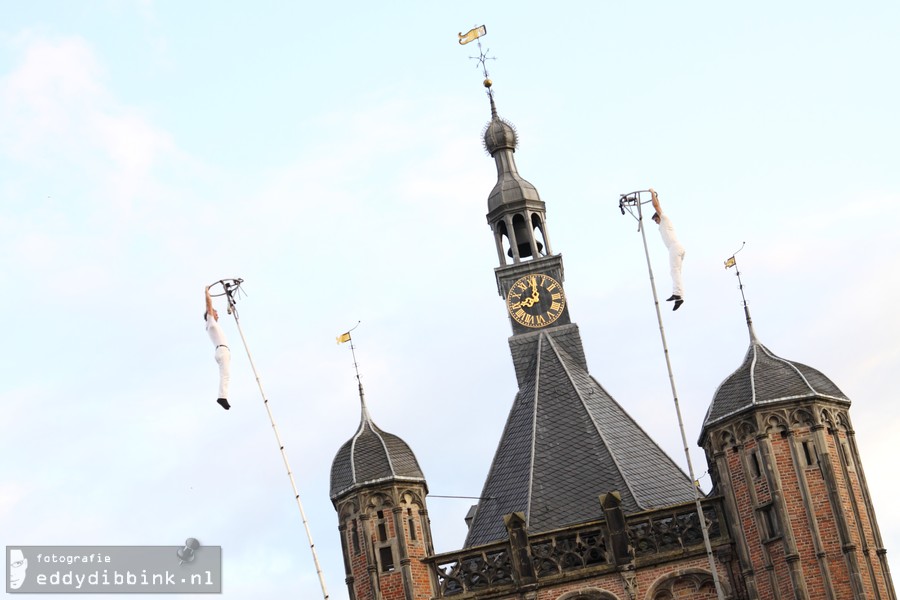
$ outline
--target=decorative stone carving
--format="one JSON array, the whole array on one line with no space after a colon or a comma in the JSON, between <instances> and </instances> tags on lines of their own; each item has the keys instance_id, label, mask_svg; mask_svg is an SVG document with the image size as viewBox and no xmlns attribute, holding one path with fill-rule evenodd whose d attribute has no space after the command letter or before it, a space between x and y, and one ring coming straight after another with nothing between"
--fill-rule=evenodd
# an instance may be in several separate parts
<instances>
[{"instance_id":1,"label":"decorative stone carving","mask_svg":"<svg viewBox=\"0 0 900 600\"><path fill-rule=\"evenodd\" d=\"M737 425L738 441L742 443L754 437L758 430L756 423L751 420L743 420Z\"/></svg>"},{"instance_id":2,"label":"decorative stone carving","mask_svg":"<svg viewBox=\"0 0 900 600\"><path fill-rule=\"evenodd\" d=\"M736 435L728 428L723 430L719 432L719 442L720 448L725 448L733 446L737 444Z\"/></svg>"},{"instance_id":3,"label":"decorative stone carving","mask_svg":"<svg viewBox=\"0 0 900 600\"><path fill-rule=\"evenodd\" d=\"M416 506L421 509L425 505L424 500L418 491L411 489L405 489L400 495L401 503L411 506Z\"/></svg>"},{"instance_id":4,"label":"decorative stone carving","mask_svg":"<svg viewBox=\"0 0 900 600\"><path fill-rule=\"evenodd\" d=\"M618 568L611 556L608 525L604 520L592 524L531 536L527 540L527 555L531 557L534 576L530 583L517 580L509 540L468 550L440 555L424 559L438 581L438 599L490 589L493 594L511 594L522 586L552 581L577 575L579 571L631 573L630 569ZM686 552L700 552L703 546L702 532L694 503L626 517L626 532L635 556L645 560L656 555L679 556ZM726 531L719 523L720 504L706 501L703 506L711 542L717 546L728 540ZM618 600L615 596L602 590L586 589L576 593L597 593L602 595L564 596L569 600L607 599Z\"/></svg>"},{"instance_id":5,"label":"decorative stone carving","mask_svg":"<svg viewBox=\"0 0 900 600\"><path fill-rule=\"evenodd\" d=\"M437 565L440 596L445 597L483 588L513 583L510 556L506 549L494 551L478 552L462 557L458 560L447 564Z\"/></svg>"},{"instance_id":6,"label":"decorative stone carving","mask_svg":"<svg viewBox=\"0 0 900 600\"><path fill-rule=\"evenodd\" d=\"M339 510L339 520L342 522L356 515L359 511L359 507L355 500L351 500L345 502L340 505Z\"/></svg>"},{"instance_id":7,"label":"decorative stone carving","mask_svg":"<svg viewBox=\"0 0 900 600\"><path fill-rule=\"evenodd\" d=\"M590 533L585 532L567 536L555 536L545 541L531 544L531 551L535 574L538 578L549 575L582 568L596 564L605 564L610 562L607 549L607 542L602 532Z\"/></svg>"},{"instance_id":8,"label":"decorative stone carving","mask_svg":"<svg viewBox=\"0 0 900 600\"><path fill-rule=\"evenodd\" d=\"M765 413L761 416L764 424L764 429L766 433L780 433L789 429L788 420L782 410Z\"/></svg>"},{"instance_id":9,"label":"decorative stone carving","mask_svg":"<svg viewBox=\"0 0 900 600\"><path fill-rule=\"evenodd\" d=\"M815 423L812 412L806 408L799 408L791 412L790 419L790 423L792 426L807 427L812 427Z\"/></svg>"},{"instance_id":10,"label":"decorative stone carving","mask_svg":"<svg viewBox=\"0 0 900 600\"><path fill-rule=\"evenodd\" d=\"M635 571L631 570L621 571L620 573L626 593L628 596L629 600L637 600L638 588Z\"/></svg>"},{"instance_id":11,"label":"decorative stone carving","mask_svg":"<svg viewBox=\"0 0 900 600\"><path fill-rule=\"evenodd\" d=\"M368 499L367 504L370 509L391 509L394 505L393 499L388 494L378 492L371 494Z\"/></svg>"}]
</instances>

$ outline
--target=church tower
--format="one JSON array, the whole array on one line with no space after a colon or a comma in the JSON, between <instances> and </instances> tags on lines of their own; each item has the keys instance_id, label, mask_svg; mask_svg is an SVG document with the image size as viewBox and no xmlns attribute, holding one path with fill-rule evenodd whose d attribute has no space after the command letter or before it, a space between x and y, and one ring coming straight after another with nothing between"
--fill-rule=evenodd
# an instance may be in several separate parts
<instances>
[{"instance_id":1,"label":"church tower","mask_svg":"<svg viewBox=\"0 0 900 600\"><path fill-rule=\"evenodd\" d=\"M356 433L338 451L331 468L330 496L338 515L349 600L430 600L434 595L433 576L421 560L434 554L431 532L425 498L428 491L426 481L413 452L402 439L377 427L368 412L360 383L361 421Z\"/></svg>"},{"instance_id":2,"label":"church tower","mask_svg":"<svg viewBox=\"0 0 900 600\"><path fill-rule=\"evenodd\" d=\"M514 159L518 139L514 128L499 116L490 90L491 119L484 131L484 146L496 163L497 181L489 195L487 220L494 237L499 264L495 270L498 292L504 301L512 329L509 343L519 388L477 506L470 515L466 548L508 539L508 515L518 514L519 526L530 535L603 518L599 495L616 493L625 514L692 501L692 485L682 470L659 448L589 373L578 328L570 319L569 303L565 293L563 259L552 251L547 229L546 208L535 187L519 175Z\"/></svg>"},{"instance_id":3,"label":"church tower","mask_svg":"<svg viewBox=\"0 0 900 600\"><path fill-rule=\"evenodd\" d=\"M720 385L705 416L700 442L706 453L718 492L722 495L735 549L749 599L767 598L826 600L897 600L849 415L850 400L831 380L814 368L777 356L757 339L745 304L751 343L741 366Z\"/></svg>"}]
</instances>

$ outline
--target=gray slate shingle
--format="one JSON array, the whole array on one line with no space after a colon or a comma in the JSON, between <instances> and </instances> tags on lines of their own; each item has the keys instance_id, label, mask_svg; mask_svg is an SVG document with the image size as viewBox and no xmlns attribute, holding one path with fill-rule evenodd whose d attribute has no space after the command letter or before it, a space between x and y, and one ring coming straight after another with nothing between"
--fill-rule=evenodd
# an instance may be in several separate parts
<instances>
[{"instance_id":1,"label":"gray slate shingle","mask_svg":"<svg viewBox=\"0 0 900 600\"><path fill-rule=\"evenodd\" d=\"M405 442L397 436L383 431L375 425L364 405L360 425L353 437L340 447L332 463L331 474L330 495L333 500L353 490L371 483L394 480L401 481L412 481L425 483L425 479L413 452Z\"/></svg>"},{"instance_id":2,"label":"gray slate shingle","mask_svg":"<svg viewBox=\"0 0 900 600\"><path fill-rule=\"evenodd\" d=\"M598 498L600 494L615 490L622 494L623 510L632 512L689 501L695 497L689 479L679 468L587 372L580 336L576 324L538 332L532 336L512 338L510 344L520 385L492 464L464 546L471 547L506 538L502 517L512 512L524 512L529 532L538 533L600 518L602 514Z\"/></svg>"},{"instance_id":3,"label":"gray slate shingle","mask_svg":"<svg viewBox=\"0 0 900 600\"><path fill-rule=\"evenodd\" d=\"M849 404L849 400L833 382L818 370L803 364L781 358L757 341L754 335L743 362L716 390L704 421L704 430L717 423L761 405L807 398L824 398Z\"/></svg>"}]
</instances>

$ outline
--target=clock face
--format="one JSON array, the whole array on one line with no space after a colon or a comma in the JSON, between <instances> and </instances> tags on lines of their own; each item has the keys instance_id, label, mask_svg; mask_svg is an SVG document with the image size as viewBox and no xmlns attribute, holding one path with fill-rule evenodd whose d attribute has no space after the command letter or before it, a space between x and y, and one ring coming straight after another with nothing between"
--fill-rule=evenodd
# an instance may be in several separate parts
<instances>
[{"instance_id":1,"label":"clock face","mask_svg":"<svg viewBox=\"0 0 900 600\"><path fill-rule=\"evenodd\" d=\"M507 307L510 315L517 323L530 328L540 328L552 324L561 316L565 305L565 296L561 285L554 278L541 274L531 274L520 278L512 286L507 295Z\"/></svg>"}]
</instances>

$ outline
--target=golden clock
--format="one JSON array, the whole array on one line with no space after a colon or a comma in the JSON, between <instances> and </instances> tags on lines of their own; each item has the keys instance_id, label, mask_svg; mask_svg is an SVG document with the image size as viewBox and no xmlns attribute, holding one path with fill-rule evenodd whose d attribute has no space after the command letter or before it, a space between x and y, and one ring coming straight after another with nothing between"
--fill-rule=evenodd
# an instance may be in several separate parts
<instances>
[{"instance_id":1,"label":"golden clock","mask_svg":"<svg viewBox=\"0 0 900 600\"><path fill-rule=\"evenodd\" d=\"M561 284L552 277L541 274L529 274L518 279L511 287L507 295L507 308L510 315L517 323L530 328L540 328L552 324L562 315L565 305L565 297Z\"/></svg>"}]
</instances>

